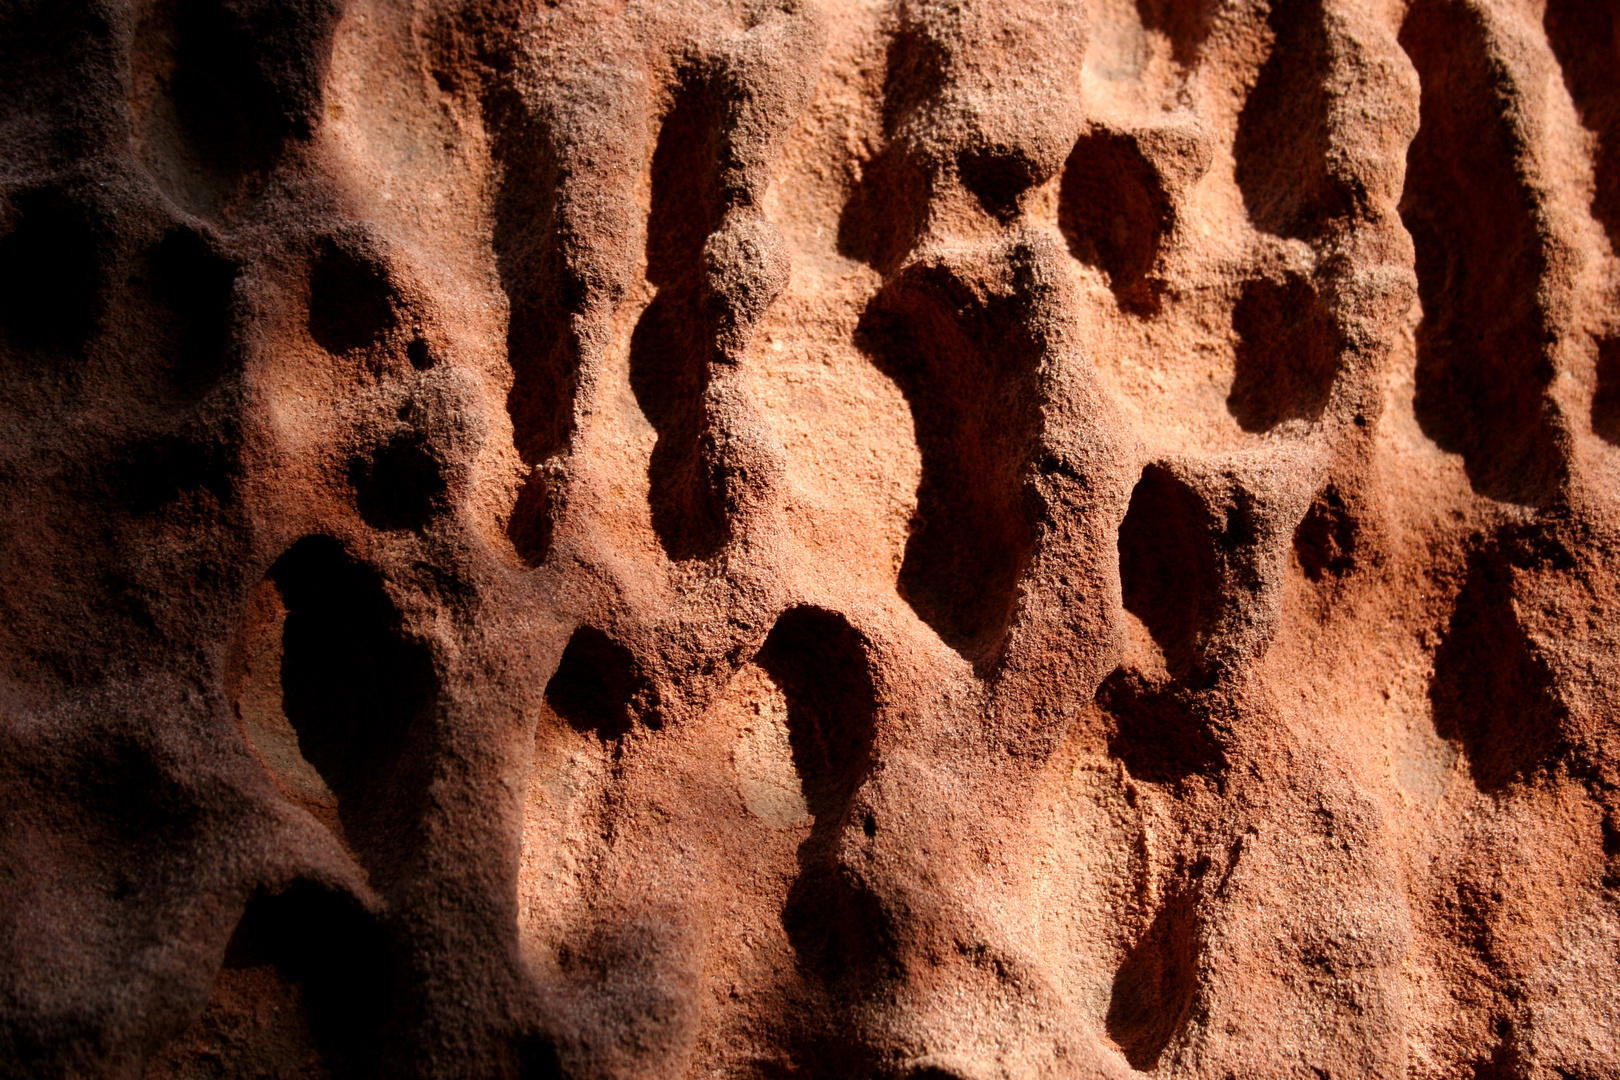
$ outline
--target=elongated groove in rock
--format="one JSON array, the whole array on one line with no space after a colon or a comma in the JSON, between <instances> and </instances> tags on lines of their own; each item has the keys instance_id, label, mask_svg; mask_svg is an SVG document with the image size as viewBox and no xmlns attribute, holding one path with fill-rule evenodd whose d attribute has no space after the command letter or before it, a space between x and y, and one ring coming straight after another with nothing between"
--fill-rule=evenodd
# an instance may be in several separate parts
<instances>
[{"instance_id":1,"label":"elongated groove in rock","mask_svg":"<svg viewBox=\"0 0 1620 1080\"><path fill-rule=\"evenodd\" d=\"M1620 21L1603 0L1402 0L626 0L87 0L0 4L0 1008L0 1073L10 1076L638 1077L977 1078L1607 1077L1620 1074L1620 314Z\"/></svg>"}]
</instances>

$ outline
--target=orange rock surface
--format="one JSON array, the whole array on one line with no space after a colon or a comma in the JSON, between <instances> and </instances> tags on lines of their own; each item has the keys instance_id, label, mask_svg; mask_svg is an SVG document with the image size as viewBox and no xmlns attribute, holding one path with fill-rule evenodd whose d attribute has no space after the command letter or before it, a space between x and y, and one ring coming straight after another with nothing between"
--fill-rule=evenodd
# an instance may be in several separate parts
<instances>
[{"instance_id":1,"label":"orange rock surface","mask_svg":"<svg viewBox=\"0 0 1620 1080\"><path fill-rule=\"evenodd\" d=\"M16 1077L1075 1080L1614 1080L1620 1066L1620 7L1605 0L0 0L0 1072Z\"/></svg>"}]
</instances>

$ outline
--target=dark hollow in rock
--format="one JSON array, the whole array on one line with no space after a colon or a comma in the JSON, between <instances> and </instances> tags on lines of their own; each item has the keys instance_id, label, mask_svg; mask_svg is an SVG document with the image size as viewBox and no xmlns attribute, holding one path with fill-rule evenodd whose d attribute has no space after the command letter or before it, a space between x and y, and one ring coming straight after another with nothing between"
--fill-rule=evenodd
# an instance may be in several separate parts
<instances>
[{"instance_id":1,"label":"dark hollow in rock","mask_svg":"<svg viewBox=\"0 0 1620 1080\"><path fill-rule=\"evenodd\" d=\"M1294 552L1307 577L1314 581L1343 577L1356 567L1359 525L1335 486L1329 485L1313 502L1294 534L1293 543Z\"/></svg>"},{"instance_id":2,"label":"dark hollow in rock","mask_svg":"<svg viewBox=\"0 0 1620 1080\"><path fill-rule=\"evenodd\" d=\"M788 724L793 757L812 815L838 817L869 767L875 707L873 688L861 636L837 614L813 607L799 607L782 614L755 659L783 689L789 703Z\"/></svg>"},{"instance_id":3,"label":"dark hollow in rock","mask_svg":"<svg viewBox=\"0 0 1620 1080\"><path fill-rule=\"evenodd\" d=\"M654 530L669 557L677 561L709 559L724 543L729 534L705 398L714 340L704 301L703 254L705 242L720 223L726 204L719 186L717 152L722 114L702 80L684 87L662 123L653 156L651 205L647 228L647 277L659 290L635 327L631 343L631 383L641 409L659 434L649 464L649 492Z\"/></svg>"},{"instance_id":4,"label":"dark hollow in rock","mask_svg":"<svg viewBox=\"0 0 1620 1080\"><path fill-rule=\"evenodd\" d=\"M1167 899L1139 940L1129 948L1113 980L1104 1027L1135 1070L1152 1071L1163 1052L1186 1021L1194 996L1197 953L1197 916L1192 897L1178 893Z\"/></svg>"},{"instance_id":5,"label":"dark hollow in rock","mask_svg":"<svg viewBox=\"0 0 1620 1080\"><path fill-rule=\"evenodd\" d=\"M1620 12L1604 0L1548 0L1543 26L1583 125L1597 136L1594 170L1595 188L1592 201L1592 212L1609 234L1611 246L1620 248L1620 84L1614 79L1614 65L1620 53Z\"/></svg>"},{"instance_id":6,"label":"dark hollow in rock","mask_svg":"<svg viewBox=\"0 0 1620 1080\"><path fill-rule=\"evenodd\" d=\"M1025 154L1011 147L972 147L958 156L957 169L964 185L975 196L986 211L1002 221L1009 221L1016 217L1023 195L1042 179L1040 167Z\"/></svg>"},{"instance_id":7,"label":"dark hollow in rock","mask_svg":"<svg viewBox=\"0 0 1620 1080\"><path fill-rule=\"evenodd\" d=\"M190 1060L210 1061L218 1067L209 1075L246 1080L252 1076L359 1078L370 1075L392 1002L392 959L385 935L376 921L352 898L307 881L298 881L278 892L260 893L249 903L227 947L224 963L202 1014L184 1034L155 1054L148 1068L159 1075L192 1075L182 1070Z\"/></svg>"},{"instance_id":8,"label":"dark hollow in rock","mask_svg":"<svg viewBox=\"0 0 1620 1080\"><path fill-rule=\"evenodd\" d=\"M505 347L513 378L506 405L512 422L515 447L524 463L536 467L565 452L572 433L579 344L571 325L571 314L581 304L586 286L568 266L563 250L567 235L559 210L561 177L550 129L528 118L512 95L502 94L487 103L496 124L492 149L502 166L500 184L493 208L497 223L494 239L497 272L511 308ZM531 565L541 564L550 552L556 508L543 470L524 480L507 527L508 536L519 556Z\"/></svg>"},{"instance_id":9,"label":"dark hollow in rock","mask_svg":"<svg viewBox=\"0 0 1620 1080\"><path fill-rule=\"evenodd\" d=\"M1416 412L1423 430L1444 450L1461 454L1474 490L1496 499L1539 506L1553 496L1563 470L1558 437L1549 418L1546 394L1554 369L1546 351L1549 335L1538 287L1547 267L1534 196L1515 167L1520 147L1506 115L1510 102L1486 43L1486 31L1475 9L1431 0L1414 3L1399 37L1422 81L1420 129L1410 146L1400 212L1415 246L1419 296L1425 316L1417 331Z\"/></svg>"},{"instance_id":10,"label":"dark hollow in rock","mask_svg":"<svg viewBox=\"0 0 1620 1080\"><path fill-rule=\"evenodd\" d=\"M439 693L438 679L427 646L404 635L399 614L374 571L351 558L334 540L317 536L298 541L271 570L286 608L281 671L282 709L297 734L299 750L335 794L345 835L373 876L373 883L385 887L401 873L415 846L434 756L434 725Z\"/></svg>"},{"instance_id":11,"label":"dark hollow in rock","mask_svg":"<svg viewBox=\"0 0 1620 1080\"><path fill-rule=\"evenodd\" d=\"M849 804L871 768L876 701L865 643L861 635L837 614L813 607L796 607L781 616L755 659L783 689L788 701L788 727L794 765L814 819L810 835L798 847L798 870L781 917L796 953L823 979L836 984L889 970L890 948L886 920L871 895L852 884L836 865L840 834L851 826ZM869 839L878 829L868 814L860 827Z\"/></svg>"},{"instance_id":12,"label":"dark hollow in rock","mask_svg":"<svg viewBox=\"0 0 1620 1080\"><path fill-rule=\"evenodd\" d=\"M18 347L62 355L82 346L95 327L100 305L100 245L85 213L63 194L42 190L15 197L16 224L0 241L0 331Z\"/></svg>"},{"instance_id":13,"label":"dark hollow in rock","mask_svg":"<svg viewBox=\"0 0 1620 1080\"><path fill-rule=\"evenodd\" d=\"M1556 764L1568 749L1564 732L1567 710L1555 695L1553 675L1520 624L1512 601L1510 570L1499 553L1476 554L1434 660L1434 673L1429 692L1436 732L1463 748L1474 783L1483 791L1499 792L1515 782L1530 782Z\"/></svg>"},{"instance_id":14,"label":"dark hollow in rock","mask_svg":"<svg viewBox=\"0 0 1620 1080\"><path fill-rule=\"evenodd\" d=\"M1164 654L1169 672L1175 677L1186 680L1202 666L1202 638L1214 614L1217 566L1214 532L1203 500L1166 468L1150 464L1135 488L1119 534L1119 559L1124 607L1143 621Z\"/></svg>"},{"instance_id":15,"label":"dark hollow in rock","mask_svg":"<svg viewBox=\"0 0 1620 1080\"><path fill-rule=\"evenodd\" d=\"M911 250L923 223L923 210L930 181L926 171L897 144L891 144L863 165L861 179L851 192L841 212L838 225L838 250L843 256L889 271Z\"/></svg>"},{"instance_id":16,"label":"dark hollow in rock","mask_svg":"<svg viewBox=\"0 0 1620 1080\"><path fill-rule=\"evenodd\" d=\"M1066 164L1060 190L1059 225L1075 257L1106 272L1111 287L1123 306L1151 311L1157 300L1148 276L1170 224L1171 205L1157 171L1131 135L1095 129L1080 137Z\"/></svg>"},{"instance_id":17,"label":"dark hollow in rock","mask_svg":"<svg viewBox=\"0 0 1620 1080\"><path fill-rule=\"evenodd\" d=\"M882 103L884 136L889 140L877 154L862 163L860 176L841 210L838 225L838 250L846 256L890 272L913 246L925 217L931 180L929 163L920 159L903 135L909 119L939 94L945 82L947 57L941 43L902 8L902 18L887 41Z\"/></svg>"},{"instance_id":18,"label":"dark hollow in rock","mask_svg":"<svg viewBox=\"0 0 1620 1080\"><path fill-rule=\"evenodd\" d=\"M230 363L229 344L232 296L237 270L233 262L214 251L204 238L189 230L170 230L152 253L149 265L156 308L145 322L146 330L157 338L161 352L172 358L172 384L183 399L198 399L220 381Z\"/></svg>"},{"instance_id":19,"label":"dark hollow in rock","mask_svg":"<svg viewBox=\"0 0 1620 1080\"><path fill-rule=\"evenodd\" d=\"M1235 145L1236 179L1252 222L1262 231L1285 237L1309 238L1354 211L1354 192L1330 172L1331 140L1328 128L1331 98L1318 73L1327 66L1330 46L1326 16L1320 0L1272 4L1268 20L1275 37L1271 51L1240 115Z\"/></svg>"},{"instance_id":20,"label":"dark hollow in rock","mask_svg":"<svg viewBox=\"0 0 1620 1080\"><path fill-rule=\"evenodd\" d=\"M173 78L175 108L196 143L220 170L232 173L261 172L272 166L286 137L307 135L320 117L323 85L330 61L331 36L343 9L339 0L178 0L173 16L177 63Z\"/></svg>"},{"instance_id":21,"label":"dark hollow in rock","mask_svg":"<svg viewBox=\"0 0 1620 1080\"><path fill-rule=\"evenodd\" d=\"M1620 445L1620 337L1608 337L1599 341L1597 349L1596 380L1591 419L1593 431L1608 442Z\"/></svg>"},{"instance_id":22,"label":"dark hollow in rock","mask_svg":"<svg viewBox=\"0 0 1620 1080\"><path fill-rule=\"evenodd\" d=\"M366 456L357 459L351 466L351 481L355 489L358 509L368 525L384 530L418 530L447 508L448 487L444 464L421 432L408 431L396 434Z\"/></svg>"},{"instance_id":23,"label":"dark hollow in rock","mask_svg":"<svg viewBox=\"0 0 1620 1080\"><path fill-rule=\"evenodd\" d=\"M1229 411L1245 431L1264 432L1287 420L1317 421L1326 405L1339 367L1340 334L1307 279L1291 275L1279 282L1263 278L1247 283L1233 311L1233 327L1237 334L1234 381L1227 400Z\"/></svg>"},{"instance_id":24,"label":"dark hollow in rock","mask_svg":"<svg viewBox=\"0 0 1620 1080\"><path fill-rule=\"evenodd\" d=\"M434 365L434 358L427 342L420 338L413 338L407 346L407 358L413 369L420 371L430 370Z\"/></svg>"},{"instance_id":25,"label":"dark hollow in rock","mask_svg":"<svg viewBox=\"0 0 1620 1080\"><path fill-rule=\"evenodd\" d=\"M189 425L181 429L139 437L123 444L116 463L109 470L109 494L137 514L148 514L170 507L190 495L206 492L221 506L234 495L239 465L236 432L211 430L201 425Z\"/></svg>"},{"instance_id":26,"label":"dark hollow in rock","mask_svg":"<svg viewBox=\"0 0 1620 1080\"><path fill-rule=\"evenodd\" d=\"M1155 686L1133 669L1119 668L1099 688L1097 701L1115 719L1116 727L1108 742L1109 755L1123 761L1131 777L1153 783L1174 783L1191 776L1212 776L1227 769L1227 761L1209 715L1209 704L1179 685Z\"/></svg>"},{"instance_id":27,"label":"dark hollow in rock","mask_svg":"<svg viewBox=\"0 0 1620 1080\"><path fill-rule=\"evenodd\" d=\"M728 533L724 502L705 405L710 341L695 282L661 291L641 316L631 340L631 383L644 414L659 433L648 465L649 495L653 527L666 554L675 561L707 559L719 550Z\"/></svg>"},{"instance_id":28,"label":"dark hollow in rock","mask_svg":"<svg viewBox=\"0 0 1620 1080\"><path fill-rule=\"evenodd\" d=\"M575 730L583 734L591 733L604 743L620 740L631 728L639 711L646 706L649 683L630 650L594 627L581 626L574 632L565 648L556 671L547 686L546 698L552 709Z\"/></svg>"},{"instance_id":29,"label":"dark hollow in rock","mask_svg":"<svg viewBox=\"0 0 1620 1080\"><path fill-rule=\"evenodd\" d=\"M871 301L858 329L858 340L880 369L896 381L911 407L922 464L917 509L900 574L900 592L923 619L983 675L996 668L1012 617L1018 581L1034 549L1034 529L1024 493L1025 476L1038 428L1040 346L1022 320L1024 297L978 299L947 267L916 265Z\"/></svg>"},{"instance_id":30,"label":"dark hollow in rock","mask_svg":"<svg viewBox=\"0 0 1620 1080\"><path fill-rule=\"evenodd\" d=\"M375 346L396 323L396 296L384 269L371 259L358 255L333 241L322 245L311 269L308 323L311 337L328 352L341 355Z\"/></svg>"},{"instance_id":31,"label":"dark hollow in rock","mask_svg":"<svg viewBox=\"0 0 1620 1080\"><path fill-rule=\"evenodd\" d=\"M1197 60L1199 52L1210 32L1218 4L1215 0L1135 0L1135 7L1144 29L1165 34L1170 39L1173 59L1182 66L1190 66Z\"/></svg>"}]
</instances>

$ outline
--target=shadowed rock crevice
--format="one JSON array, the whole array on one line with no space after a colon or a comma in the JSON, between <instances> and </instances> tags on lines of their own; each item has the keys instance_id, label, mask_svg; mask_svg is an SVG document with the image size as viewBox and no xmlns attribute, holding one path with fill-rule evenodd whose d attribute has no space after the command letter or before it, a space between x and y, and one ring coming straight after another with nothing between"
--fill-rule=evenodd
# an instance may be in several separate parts
<instances>
[{"instance_id":1,"label":"shadowed rock crevice","mask_svg":"<svg viewBox=\"0 0 1620 1080\"><path fill-rule=\"evenodd\" d=\"M1171 204L1155 166L1143 152L1136 139L1129 134L1093 129L1078 140L1065 168L1059 197L1058 223L1075 257L1104 271L1121 305L1149 313L1159 304L1155 283L1148 277L1171 224Z\"/></svg>"},{"instance_id":2,"label":"shadowed rock crevice","mask_svg":"<svg viewBox=\"0 0 1620 1080\"><path fill-rule=\"evenodd\" d=\"M781 917L796 953L827 983L840 984L884 969L888 962L886 922L873 896L856 886L839 864L841 837L855 825L850 819L851 801L872 767L876 702L866 644L861 635L838 614L814 607L795 607L781 616L755 659L782 689L788 701L788 731L793 760L814 825L798 851L799 870ZM872 818L871 830L881 826Z\"/></svg>"},{"instance_id":3,"label":"shadowed rock crevice","mask_svg":"<svg viewBox=\"0 0 1620 1080\"><path fill-rule=\"evenodd\" d=\"M391 354L394 395L403 390L410 396L394 399L393 417L376 423L350 458L348 476L359 515L370 526L378 530L423 532L452 517L467 493L476 461L489 431L474 382L461 371L447 369L420 374Z\"/></svg>"},{"instance_id":4,"label":"shadowed rock crevice","mask_svg":"<svg viewBox=\"0 0 1620 1080\"><path fill-rule=\"evenodd\" d=\"M351 465L351 481L356 491L357 507L367 524L383 530L420 529L433 517L447 508L448 486L445 467L424 433L413 431L395 434Z\"/></svg>"},{"instance_id":5,"label":"shadowed rock crevice","mask_svg":"<svg viewBox=\"0 0 1620 1080\"><path fill-rule=\"evenodd\" d=\"M1214 531L1203 499L1165 467L1149 465L1134 490L1119 535L1120 574L1124 607L1144 623L1163 652L1170 675L1183 680L1197 678L1202 670L1204 639L1216 617L1218 581Z\"/></svg>"},{"instance_id":6,"label":"shadowed rock crevice","mask_svg":"<svg viewBox=\"0 0 1620 1080\"><path fill-rule=\"evenodd\" d=\"M1101 684L1096 701L1114 718L1116 726L1109 739L1108 754L1122 761L1132 777L1152 783L1172 784L1193 776L1213 776L1226 770L1228 763L1210 716L1211 702L1176 684L1155 685L1134 669L1119 668Z\"/></svg>"},{"instance_id":7,"label":"shadowed rock crevice","mask_svg":"<svg viewBox=\"0 0 1620 1080\"><path fill-rule=\"evenodd\" d=\"M899 590L918 615L984 675L996 668L1013 614L1018 581L1034 551L1035 529L1023 487L1039 430L1041 342L1025 320L1030 297L1015 289L1011 296L984 295L944 265L919 262L890 284L868 305L857 338L879 368L899 385L912 411L923 466L917 508L899 577Z\"/></svg>"},{"instance_id":8,"label":"shadowed rock crevice","mask_svg":"<svg viewBox=\"0 0 1620 1080\"><path fill-rule=\"evenodd\" d=\"M1246 432L1264 432L1288 421L1318 422L1327 404L1340 364L1341 334L1309 280L1295 274L1276 281L1262 277L1246 284L1232 312L1233 328L1237 335L1234 381L1226 402L1229 411Z\"/></svg>"},{"instance_id":9,"label":"shadowed rock crevice","mask_svg":"<svg viewBox=\"0 0 1620 1080\"><path fill-rule=\"evenodd\" d=\"M545 470L547 463L566 452L573 431L580 344L572 326L588 290L567 265L562 248L567 235L559 206L562 180L549 127L529 116L514 92L493 95L487 105L497 122L492 150L502 165L501 184L494 201L496 267L510 307L505 351L514 377L506 401L518 457L533 471L523 481L507 525L507 534L519 556L532 566L542 563L550 552L558 506Z\"/></svg>"},{"instance_id":10,"label":"shadowed rock crevice","mask_svg":"<svg viewBox=\"0 0 1620 1080\"><path fill-rule=\"evenodd\" d=\"M781 615L755 660L781 686L787 698L789 741L810 812L818 819L838 820L871 763L875 701L864 640L841 616L815 607L797 607Z\"/></svg>"},{"instance_id":11,"label":"shadowed rock crevice","mask_svg":"<svg viewBox=\"0 0 1620 1080\"><path fill-rule=\"evenodd\" d=\"M963 184L975 197L985 211L1005 224L1017 218L1025 194L1043 179L1045 171L1042 164L1016 147L975 145L964 150L957 158L957 174Z\"/></svg>"},{"instance_id":12,"label":"shadowed rock crevice","mask_svg":"<svg viewBox=\"0 0 1620 1080\"><path fill-rule=\"evenodd\" d=\"M332 540L315 536L299 542L278 560L271 573L287 610L279 669L283 710L297 736L299 750L333 792L346 837L380 888L400 882L422 841L419 831L433 769L438 681L428 649L403 633L399 615L374 571L352 559Z\"/></svg>"},{"instance_id":13,"label":"shadowed rock crevice","mask_svg":"<svg viewBox=\"0 0 1620 1080\"><path fill-rule=\"evenodd\" d=\"M181 1071L189 1060L210 1061L215 1067L208 1075L234 1080L267 1075L345 1080L374 1076L381 1034L392 1006L392 961L385 937L375 919L350 897L301 880L278 892L257 895L249 904L226 949L224 962L203 1012L184 1034L153 1056L147 1075L195 1075Z\"/></svg>"},{"instance_id":14,"label":"shadowed rock crevice","mask_svg":"<svg viewBox=\"0 0 1620 1080\"><path fill-rule=\"evenodd\" d=\"M58 187L21 191L0 212L0 257L0 357L33 353L34 363L11 370L31 383L83 380L88 352L103 361L149 350L159 359L150 369L118 371L134 394L138 411L178 427L238 362L230 343L237 264L221 252L218 240L199 230L176 222L165 227L148 219L113 223L86 201L88 192Z\"/></svg>"},{"instance_id":15,"label":"shadowed rock crevice","mask_svg":"<svg viewBox=\"0 0 1620 1080\"><path fill-rule=\"evenodd\" d=\"M603 744L621 739L650 706L651 685L630 650L594 627L582 626L573 633L546 690L546 701L576 732L595 735ZM657 726L655 718L648 718L649 726Z\"/></svg>"},{"instance_id":16,"label":"shadowed rock crevice","mask_svg":"<svg viewBox=\"0 0 1620 1080\"><path fill-rule=\"evenodd\" d=\"M939 43L910 20L901 20L886 41L882 106L882 134L886 143L875 155L862 163L859 178L842 207L838 225L838 250L847 257L863 261L887 273L892 272L914 245L926 219L929 199L934 183L930 163L920 158L902 136L909 119L940 93L946 81L945 58Z\"/></svg>"},{"instance_id":17,"label":"shadowed rock crevice","mask_svg":"<svg viewBox=\"0 0 1620 1080\"><path fill-rule=\"evenodd\" d=\"M1293 535L1293 549L1300 566L1311 581L1342 578L1357 567L1361 529L1360 522L1336 487L1330 484L1312 503Z\"/></svg>"},{"instance_id":18,"label":"shadowed rock crevice","mask_svg":"<svg viewBox=\"0 0 1620 1080\"><path fill-rule=\"evenodd\" d=\"M123 462L107 470L108 498L139 514L194 508L195 499L211 498L216 505L224 506L235 496L241 476L240 432L227 422L217 427L197 418L166 431L139 436L125 443L119 456Z\"/></svg>"},{"instance_id":19,"label":"shadowed rock crevice","mask_svg":"<svg viewBox=\"0 0 1620 1080\"><path fill-rule=\"evenodd\" d=\"M1236 177L1250 219L1257 229L1278 236L1308 239L1353 213L1358 195L1330 172L1332 142L1328 124L1333 103L1321 73L1333 67L1328 27L1321 0L1273 3L1267 19L1274 38L1271 51L1240 114L1235 141Z\"/></svg>"},{"instance_id":20,"label":"shadowed rock crevice","mask_svg":"<svg viewBox=\"0 0 1620 1080\"><path fill-rule=\"evenodd\" d=\"M1620 445L1620 337L1606 337L1597 343L1596 380L1591 419L1593 431L1608 442Z\"/></svg>"},{"instance_id":21,"label":"shadowed rock crevice","mask_svg":"<svg viewBox=\"0 0 1620 1080\"><path fill-rule=\"evenodd\" d=\"M1217 7L1215 0L1134 0L1137 14L1145 30L1164 34L1171 42L1172 56L1176 63L1184 67L1193 66L1211 30Z\"/></svg>"},{"instance_id":22,"label":"shadowed rock crevice","mask_svg":"<svg viewBox=\"0 0 1620 1080\"><path fill-rule=\"evenodd\" d=\"M1531 782L1554 766L1569 748L1564 730L1567 709L1555 692L1555 681L1546 661L1520 624L1513 601L1512 570L1499 552L1477 554L1471 561L1467 578L1434 659L1434 674L1429 693L1437 733L1462 747L1474 783L1483 791L1498 792L1513 783Z\"/></svg>"},{"instance_id":23,"label":"shadowed rock crevice","mask_svg":"<svg viewBox=\"0 0 1620 1080\"><path fill-rule=\"evenodd\" d=\"M171 384L182 402L200 399L220 381L232 361L230 346L233 289L238 268L195 231L178 229L169 231L149 254L148 267L153 314L145 323L147 331L155 335L162 351L173 358Z\"/></svg>"},{"instance_id":24,"label":"shadowed rock crevice","mask_svg":"<svg viewBox=\"0 0 1620 1080\"><path fill-rule=\"evenodd\" d=\"M1194 998L1197 952L1197 918L1192 896L1177 893L1166 900L1139 939L1128 950L1113 979L1105 1023L1107 1032L1137 1071L1153 1070L1166 1048L1185 1023Z\"/></svg>"},{"instance_id":25,"label":"shadowed rock crevice","mask_svg":"<svg viewBox=\"0 0 1620 1080\"><path fill-rule=\"evenodd\" d=\"M290 138L306 139L321 120L334 31L343 10L343 0L156 0L145 12L135 31L130 104L138 153L166 190L190 210L213 215L259 190Z\"/></svg>"},{"instance_id":26,"label":"shadowed rock crevice","mask_svg":"<svg viewBox=\"0 0 1620 1080\"><path fill-rule=\"evenodd\" d=\"M1400 213L1413 239L1423 320L1417 331L1416 412L1423 429L1443 450L1461 454L1476 492L1501 500L1538 505L1552 497L1564 472L1563 456L1545 392L1553 377L1547 318L1540 304L1540 285L1548 267L1534 199L1517 166L1525 149L1508 116L1512 104L1482 15L1471 6L1424 0L1412 7L1399 37L1422 81L1420 129L1410 148Z\"/></svg>"},{"instance_id":27,"label":"shadowed rock crevice","mask_svg":"<svg viewBox=\"0 0 1620 1080\"><path fill-rule=\"evenodd\" d=\"M319 248L312 263L309 280L308 327L313 340L330 353L341 355L360 351L378 345L398 321L399 301L381 262L374 256L356 251L335 240L326 240Z\"/></svg>"},{"instance_id":28,"label":"shadowed rock crevice","mask_svg":"<svg viewBox=\"0 0 1620 1080\"><path fill-rule=\"evenodd\" d=\"M1549 0L1545 7L1544 26L1549 43L1561 66L1563 78L1582 122L1597 138L1593 163L1595 184L1591 211L1609 234L1611 247L1620 248L1620 84L1613 75L1620 52L1620 12L1603 0Z\"/></svg>"},{"instance_id":29,"label":"shadowed rock crevice","mask_svg":"<svg viewBox=\"0 0 1620 1080\"><path fill-rule=\"evenodd\" d=\"M928 194L933 184L925 168L907 155L899 144L891 144L863 165L860 181L854 188L844 206L839 220L838 251L846 257L860 261L886 272L893 270L913 247L925 223Z\"/></svg>"},{"instance_id":30,"label":"shadowed rock crevice","mask_svg":"<svg viewBox=\"0 0 1620 1080\"><path fill-rule=\"evenodd\" d=\"M659 291L638 322L631 343L631 380L639 405L659 434L648 469L653 526L671 559L706 559L725 543L728 524L706 402L714 343L705 304L704 243L720 224L726 209L716 157L721 142L715 91L700 82L684 90L663 120L652 161L652 202L647 228L647 278Z\"/></svg>"},{"instance_id":31,"label":"shadowed rock crevice","mask_svg":"<svg viewBox=\"0 0 1620 1080\"><path fill-rule=\"evenodd\" d=\"M15 349L41 352L60 362L83 345L94 330L101 306L100 260L105 251L88 214L72 200L58 192L41 189L12 196L11 228L0 240L0 331Z\"/></svg>"}]
</instances>

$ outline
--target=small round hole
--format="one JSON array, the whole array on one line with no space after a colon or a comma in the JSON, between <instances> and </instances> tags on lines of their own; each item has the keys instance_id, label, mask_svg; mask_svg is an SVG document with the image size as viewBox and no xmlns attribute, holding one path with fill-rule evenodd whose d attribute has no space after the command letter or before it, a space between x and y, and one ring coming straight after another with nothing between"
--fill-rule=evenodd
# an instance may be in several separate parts
<instances>
[{"instance_id":1,"label":"small round hole","mask_svg":"<svg viewBox=\"0 0 1620 1080\"><path fill-rule=\"evenodd\" d=\"M426 341L420 338L415 338L407 345L407 357L413 368L417 370L427 370L434 366L434 361Z\"/></svg>"}]
</instances>

